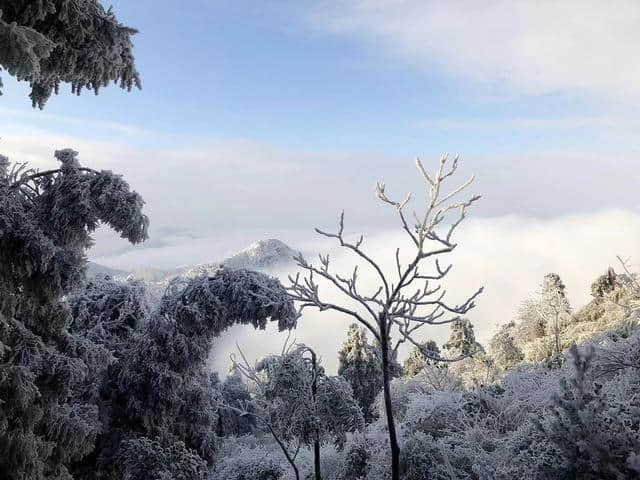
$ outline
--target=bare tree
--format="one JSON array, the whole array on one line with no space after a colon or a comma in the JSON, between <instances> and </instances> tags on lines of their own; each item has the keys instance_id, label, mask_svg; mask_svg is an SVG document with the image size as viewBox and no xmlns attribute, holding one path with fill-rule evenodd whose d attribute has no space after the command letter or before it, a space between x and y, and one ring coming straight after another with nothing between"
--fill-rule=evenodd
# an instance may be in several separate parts
<instances>
[{"instance_id":1,"label":"bare tree","mask_svg":"<svg viewBox=\"0 0 640 480\"><path fill-rule=\"evenodd\" d=\"M458 200L459 195L473 182L474 177L446 193L442 192L445 185L458 169L458 156L449 164L448 156L442 156L435 174L429 174L418 158L417 167L427 186L426 208L422 213L412 212L414 225L410 226L406 210L411 198L411 193L400 203L387 197L384 183L377 182L376 193L378 200L393 207L398 213L402 228L412 243L411 261L403 265L398 247L395 253L395 273L389 274L384 272L380 262L364 251L362 236L353 244L344 237L344 211L340 217L338 232L331 233L316 229L318 234L337 240L340 246L350 251L373 272L378 281L378 289L371 295L362 291L358 282L358 266L354 267L350 277L331 270L329 255L319 255L320 266L312 265L300 254L294 258L304 274L289 278L291 285L287 288L293 300L299 302L300 311L309 307L340 312L354 319L369 330L380 344L385 408L392 459L392 480L399 480L399 449L390 395L391 361L400 344L408 342L421 349L426 357L441 361L456 361L465 357L445 359L426 349L415 335L418 330L426 325L448 324L457 320L475 306L475 299L482 291L481 287L461 304L453 305L445 301L446 290L432 284L441 280L449 273L452 265L442 268L437 257L453 251L457 245L453 240L453 234L465 218L469 207L481 197L475 195L463 200ZM319 291L318 277L350 299L348 304L329 303ZM421 273L419 267L429 260L434 260L435 272L429 275ZM392 334L398 336L393 346ZM358 306L352 309L351 303Z\"/></svg>"}]
</instances>

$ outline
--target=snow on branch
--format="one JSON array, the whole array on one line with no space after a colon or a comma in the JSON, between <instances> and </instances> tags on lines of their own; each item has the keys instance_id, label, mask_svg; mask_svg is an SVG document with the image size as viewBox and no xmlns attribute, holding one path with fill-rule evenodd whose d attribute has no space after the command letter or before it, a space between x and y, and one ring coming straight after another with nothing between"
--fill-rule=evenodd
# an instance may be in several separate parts
<instances>
[{"instance_id":1,"label":"snow on branch","mask_svg":"<svg viewBox=\"0 0 640 480\"><path fill-rule=\"evenodd\" d=\"M386 192L386 185L382 182L376 183L376 195L379 200L394 207L399 215L402 228L411 239L414 249L407 264L401 263L400 248L395 249L395 275L390 275L382 270L381 262L365 251L362 234L354 243L345 238L344 211L340 215L337 231L331 232L316 228L317 234L337 240L339 246L355 254L373 272L379 283L374 293L367 295L359 288L359 268L355 266L350 274L344 275L332 269L329 255L318 255L318 264L312 264L300 254L293 259L305 274L289 277L290 283L287 289L292 298L298 302L300 310L311 307L340 312L353 318L370 331L378 341L393 327L397 327L401 343L422 326L452 323L475 307L476 300L483 290L479 288L460 304L451 304L445 300L446 291L438 284L432 284L445 278L452 268L451 264L443 268L438 257L453 251L457 245L452 238L456 230L466 217L468 210L481 196L475 194L461 199L463 193L473 184L474 176L443 193L457 169L459 160L456 156L451 163L445 154L440 160L437 170L430 174L420 160L416 160L417 168L427 184L426 200L423 213L412 212L414 224L410 225L406 211L413 197L409 192L402 201L393 200ZM320 292L319 279L357 303L358 309L327 301ZM427 274L419 270L425 260L434 257L435 272Z\"/></svg>"}]
</instances>

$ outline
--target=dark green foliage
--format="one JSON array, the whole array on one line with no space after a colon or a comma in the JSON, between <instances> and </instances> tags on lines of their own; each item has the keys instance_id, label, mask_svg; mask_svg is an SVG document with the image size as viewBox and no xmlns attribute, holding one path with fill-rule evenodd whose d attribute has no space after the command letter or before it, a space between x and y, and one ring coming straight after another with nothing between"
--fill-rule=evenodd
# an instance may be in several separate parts
<instances>
[{"instance_id":1,"label":"dark green foliage","mask_svg":"<svg viewBox=\"0 0 640 480\"><path fill-rule=\"evenodd\" d=\"M22 81L29 82L31 89L30 97L34 106L42 108L51 95L58 92L61 83L70 83L73 93L80 94L83 89L93 90L97 94L99 89L113 82L119 83L121 88L129 90L134 86L140 87L140 80L134 64L131 39L136 31L119 23L111 9L105 10L97 0L0 0L0 65L11 75Z\"/></svg>"}]
</instances>

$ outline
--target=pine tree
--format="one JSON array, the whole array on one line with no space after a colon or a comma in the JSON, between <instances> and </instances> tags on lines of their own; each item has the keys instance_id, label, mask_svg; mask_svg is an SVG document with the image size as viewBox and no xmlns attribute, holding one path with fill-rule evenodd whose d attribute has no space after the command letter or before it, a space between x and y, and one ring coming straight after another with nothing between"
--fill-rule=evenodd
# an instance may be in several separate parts
<instances>
[{"instance_id":1,"label":"pine tree","mask_svg":"<svg viewBox=\"0 0 640 480\"><path fill-rule=\"evenodd\" d=\"M568 321L571 313L571 308L566 293L566 288L558 274L552 273L546 275L542 284L541 299L539 309L542 316L546 321L547 333L553 337L554 341L554 349L556 357L559 357L561 350L561 331Z\"/></svg>"},{"instance_id":2,"label":"pine tree","mask_svg":"<svg viewBox=\"0 0 640 480\"><path fill-rule=\"evenodd\" d=\"M497 333L489 340L489 351L490 355L497 367L503 370L508 370L516 366L524 357L523 353L517 345L514 338L513 333L515 326L515 322L511 322L500 327Z\"/></svg>"},{"instance_id":3,"label":"pine tree","mask_svg":"<svg viewBox=\"0 0 640 480\"><path fill-rule=\"evenodd\" d=\"M574 343L569 352L573 371L571 376L561 378L559 390L554 393L549 415L540 420L534 419L535 425L555 447L560 455L558 463L564 468L562 479L599 480L637 478L633 455L640 447L640 435L638 435L638 421L640 410L640 401L637 394L626 397L619 398L606 392L603 384L598 377L593 375L593 366L596 359L595 350L592 346L579 350ZM637 383L637 374L633 380Z\"/></svg>"},{"instance_id":4,"label":"pine tree","mask_svg":"<svg viewBox=\"0 0 640 480\"><path fill-rule=\"evenodd\" d=\"M237 368L232 368L220 387L221 402L226 405L230 405L239 409L247 405L250 409L250 404L251 396L243 377ZM251 415L242 415L235 410L229 409L221 409L218 414L217 436L244 435L253 432L256 426L256 419Z\"/></svg>"},{"instance_id":5,"label":"pine tree","mask_svg":"<svg viewBox=\"0 0 640 480\"><path fill-rule=\"evenodd\" d=\"M449 357L453 358L465 356L471 356L476 353L484 350L482 346L476 341L475 336L474 329L469 319L464 318L457 320L451 324L450 336L448 342L442 346L448 353Z\"/></svg>"},{"instance_id":6,"label":"pine tree","mask_svg":"<svg viewBox=\"0 0 640 480\"><path fill-rule=\"evenodd\" d=\"M413 347L404 363L404 375L408 377L413 377L423 370L427 365L435 365L439 363L436 359L440 357L440 349L434 341L431 340L421 343L420 347L416 346Z\"/></svg>"},{"instance_id":7,"label":"pine tree","mask_svg":"<svg viewBox=\"0 0 640 480\"><path fill-rule=\"evenodd\" d=\"M370 423L374 417L374 413L372 407L375 400L382 388L381 371L380 362L375 347L369 344L367 338L365 329L353 323L349 328L346 339L338 353L339 366L337 374L341 376L351 385L354 396L361 408L366 422Z\"/></svg>"},{"instance_id":8,"label":"pine tree","mask_svg":"<svg viewBox=\"0 0 640 480\"><path fill-rule=\"evenodd\" d=\"M121 88L129 90L134 86L140 87L140 80L134 64L131 38L137 31L119 23L111 9L105 10L97 0L0 0L0 66L17 79L29 82L31 89L30 97L34 107L43 108L52 93L58 93L61 83L70 83L73 93L80 94L83 89L93 90L97 94L100 89L112 82L119 83Z\"/></svg>"},{"instance_id":9,"label":"pine tree","mask_svg":"<svg viewBox=\"0 0 640 480\"><path fill-rule=\"evenodd\" d=\"M69 354L69 335L66 330L73 316L64 298L83 280L86 267L85 251L92 243L90 234L101 223L109 225L134 244L147 239L148 220L142 213L143 200L121 178L109 171L97 172L80 166L75 151L64 150L54 153L62 168L41 172L26 170L24 165L10 165L6 157L0 156L0 298L0 449L0 471L5 479L70 479L69 465L90 453L100 429L97 406L72 396L74 387L83 383L91 373L82 359Z\"/></svg>"},{"instance_id":10,"label":"pine tree","mask_svg":"<svg viewBox=\"0 0 640 480\"><path fill-rule=\"evenodd\" d=\"M598 277L595 282L592 283L591 287L591 291L592 295L595 299L600 300L608 294L615 290L615 289L618 284L617 275L612 267L609 267L606 273Z\"/></svg>"},{"instance_id":11,"label":"pine tree","mask_svg":"<svg viewBox=\"0 0 640 480\"><path fill-rule=\"evenodd\" d=\"M280 330L293 328L298 320L293 305L279 281L257 272L221 268L212 274L188 279L178 278L171 283L149 322L133 336L124 347L118 362L110 366L102 391L102 416L105 420L104 433L97 440L97 458L96 473L110 479L135 478L135 470L122 472L123 464L138 468L135 458L142 448L154 462L162 463L161 471L180 471L173 463L181 461L188 478L203 479L207 472L197 467L200 461L212 466L216 449L215 439L220 394L207 366L207 360L213 339L234 324L250 324L263 330L269 320L276 321Z\"/></svg>"}]
</instances>

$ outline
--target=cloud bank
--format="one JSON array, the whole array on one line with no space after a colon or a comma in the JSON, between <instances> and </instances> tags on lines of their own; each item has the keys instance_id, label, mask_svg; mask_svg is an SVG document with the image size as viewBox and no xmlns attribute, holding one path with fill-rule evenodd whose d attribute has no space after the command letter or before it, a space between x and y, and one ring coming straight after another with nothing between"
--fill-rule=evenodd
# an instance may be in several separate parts
<instances>
[{"instance_id":1,"label":"cloud bank","mask_svg":"<svg viewBox=\"0 0 640 480\"><path fill-rule=\"evenodd\" d=\"M438 70L480 83L501 85L528 94L563 92L584 92L610 96L632 95L637 102L640 91L640 63L636 61L636 47L640 41L640 4L632 0L611 3L594 1L516 1L502 0L486 2L402 0L329 0L315 3L306 17L317 29L339 35L349 35L362 39L394 56L428 70Z\"/></svg>"},{"instance_id":2,"label":"cloud bank","mask_svg":"<svg viewBox=\"0 0 640 480\"><path fill-rule=\"evenodd\" d=\"M590 284L610 266L617 267L616 255L630 257L634 268L640 266L640 214L634 211L617 209L588 214L561 216L550 219L536 219L518 216L509 216L469 220L458 232L459 247L450 257L453 268L444 285L451 303L461 302L481 285L486 289L468 316L475 325L477 337L484 342L494 333L496 325L513 320L522 301L537 292L545 274L556 271L567 285L569 298L574 308L579 308L590 300ZM337 353L351 320L336 313L307 311L293 335L298 341L316 348L328 370L333 373L337 368ZM229 354L235 351L236 341L252 359L280 349L287 334L278 334L274 329L258 332L246 327L236 327L225 333L218 341L212 354L211 363L215 369L225 373L229 365ZM393 232L374 235L365 241L366 251L381 262L387 272L392 272L396 246L408 247L404 234ZM331 253L332 265L342 274L350 274L355 259L335 248L328 240L320 251ZM448 327L426 327L421 331L425 338L432 338L442 344L448 336ZM363 290L375 291L377 284L372 273L363 267L358 271ZM344 299L323 285L321 291L330 302ZM287 276L280 272L283 282Z\"/></svg>"},{"instance_id":3,"label":"cloud bank","mask_svg":"<svg viewBox=\"0 0 640 480\"><path fill-rule=\"evenodd\" d=\"M300 151L244 139L165 138L149 131L142 143L134 137L120 136L127 126L115 128L112 139L95 138L91 134L96 125L88 125L82 136L61 134L55 128L56 122L29 126L20 123L21 117L5 111L11 124L1 132L0 151L14 161L27 162L38 168L54 168L53 150L69 147L79 150L81 162L93 168L110 169L121 174L146 200L145 209L151 220L151 240L134 247L107 230L101 229L96 234L96 246L88 253L92 259L114 268L131 269L150 267L167 268L182 264L210 262L227 256L259 239L278 238L298 248L306 248L314 227L331 228L342 210L354 231L381 232L395 228L397 222L393 212L374 198L374 187L376 180L383 180L394 197L402 197L410 190L419 202L426 188L409 157L355 152L340 153ZM473 191L484 197L473 210L472 216L494 217L512 214L546 218L610 208L639 208L636 192L640 187L636 152L630 149L618 152L609 148L606 152L581 151L565 152L558 151L505 154L492 156L467 155L462 157L460 180L475 172L477 178ZM424 165L433 166L441 152L421 152Z\"/></svg>"}]
</instances>

